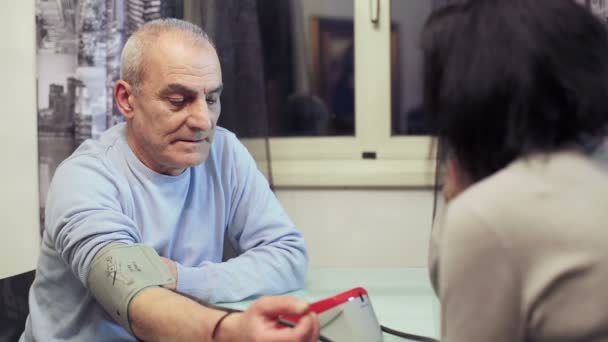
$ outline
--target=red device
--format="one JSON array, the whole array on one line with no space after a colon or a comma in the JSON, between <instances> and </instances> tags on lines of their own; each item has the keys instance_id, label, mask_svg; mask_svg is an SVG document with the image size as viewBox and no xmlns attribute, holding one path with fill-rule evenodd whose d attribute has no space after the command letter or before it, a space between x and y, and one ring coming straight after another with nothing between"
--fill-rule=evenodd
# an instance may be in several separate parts
<instances>
[{"instance_id":1,"label":"red device","mask_svg":"<svg viewBox=\"0 0 608 342\"><path fill-rule=\"evenodd\" d=\"M361 287L357 287L334 296L315 302L310 305L311 311L313 311L318 315L321 328L321 334L335 342L371 342L382 341L382 331L372 307L367 291ZM301 317L297 316L282 316L280 320L290 323L297 323Z\"/></svg>"}]
</instances>

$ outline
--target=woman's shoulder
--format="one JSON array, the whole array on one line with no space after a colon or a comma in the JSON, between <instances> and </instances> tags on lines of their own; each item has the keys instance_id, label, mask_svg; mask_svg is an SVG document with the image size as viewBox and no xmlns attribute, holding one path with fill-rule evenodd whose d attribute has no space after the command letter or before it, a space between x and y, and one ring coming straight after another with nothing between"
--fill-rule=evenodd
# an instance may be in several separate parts
<instances>
[{"instance_id":1,"label":"woman's shoulder","mask_svg":"<svg viewBox=\"0 0 608 342\"><path fill-rule=\"evenodd\" d=\"M536 154L515 160L506 167L473 185L462 193L457 199L466 202L475 202L486 201L493 206L502 203L513 208L514 200L537 199L541 196L551 194L560 195L571 190L573 185L585 187L598 186L608 186L608 169L603 169L601 164L584 154L571 150L566 150L558 152L543 154Z\"/></svg>"},{"instance_id":2,"label":"woman's shoulder","mask_svg":"<svg viewBox=\"0 0 608 342\"><path fill-rule=\"evenodd\" d=\"M583 220L583 216L603 212L599 208L608 206L608 170L604 168L591 157L575 151L561 151L549 154L538 154L516 160L506 167L467 189L450 203L451 211L468 213L469 219L477 219L489 229L495 231L499 235L523 235L527 238L535 232L541 235L548 229L569 228L556 225L550 226L542 223L551 220L555 221L562 217L573 220ZM594 198L595 204L576 208L576 203L589 201ZM530 227L536 228L533 232Z\"/></svg>"}]
</instances>

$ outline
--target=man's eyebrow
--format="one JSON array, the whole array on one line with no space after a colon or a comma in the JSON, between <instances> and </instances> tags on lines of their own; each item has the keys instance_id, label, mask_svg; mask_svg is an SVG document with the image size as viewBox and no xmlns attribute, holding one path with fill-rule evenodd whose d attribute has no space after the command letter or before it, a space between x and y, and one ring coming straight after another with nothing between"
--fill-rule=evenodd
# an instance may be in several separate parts
<instances>
[{"instance_id":1,"label":"man's eyebrow","mask_svg":"<svg viewBox=\"0 0 608 342\"><path fill-rule=\"evenodd\" d=\"M158 93L162 97L166 97L172 94L178 93L186 95L194 95L198 93L197 91L181 84L176 83L173 83L169 84Z\"/></svg>"},{"instance_id":2,"label":"man's eyebrow","mask_svg":"<svg viewBox=\"0 0 608 342\"><path fill-rule=\"evenodd\" d=\"M221 93L223 89L223 84L220 84L220 85L206 93L208 94L212 94Z\"/></svg>"}]
</instances>

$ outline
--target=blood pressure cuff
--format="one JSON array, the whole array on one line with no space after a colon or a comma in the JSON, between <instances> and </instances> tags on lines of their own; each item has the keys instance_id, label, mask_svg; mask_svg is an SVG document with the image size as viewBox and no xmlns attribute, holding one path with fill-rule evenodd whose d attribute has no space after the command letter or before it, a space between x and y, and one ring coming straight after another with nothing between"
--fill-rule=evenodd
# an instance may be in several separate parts
<instances>
[{"instance_id":1,"label":"blood pressure cuff","mask_svg":"<svg viewBox=\"0 0 608 342\"><path fill-rule=\"evenodd\" d=\"M87 280L88 288L96 299L112 318L132 334L128 312L128 308L132 299L142 290L148 287L165 285L175 282L174 278L153 248L139 244L129 245L121 243L110 243L98 252L91 263Z\"/></svg>"}]
</instances>

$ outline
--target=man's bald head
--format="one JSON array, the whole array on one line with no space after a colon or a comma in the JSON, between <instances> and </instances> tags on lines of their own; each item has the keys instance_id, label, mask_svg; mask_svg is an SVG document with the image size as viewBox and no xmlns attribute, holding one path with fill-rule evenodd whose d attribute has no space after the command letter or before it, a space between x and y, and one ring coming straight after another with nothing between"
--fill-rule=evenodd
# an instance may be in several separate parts
<instances>
[{"instance_id":1,"label":"man's bald head","mask_svg":"<svg viewBox=\"0 0 608 342\"><path fill-rule=\"evenodd\" d=\"M202 45L209 44L213 47L213 43L205 31L198 26L186 21L172 18L170 19L158 19L146 23L133 33L128 39L122 51L120 75L121 79L129 83L133 88L134 93L137 95L140 91L140 86L146 73L146 63L145 56L149 48L155 44L159 37L166 34L173 34L178 38L190 41L194 44L198 44Z\"/></svg>"}]
</instances>

